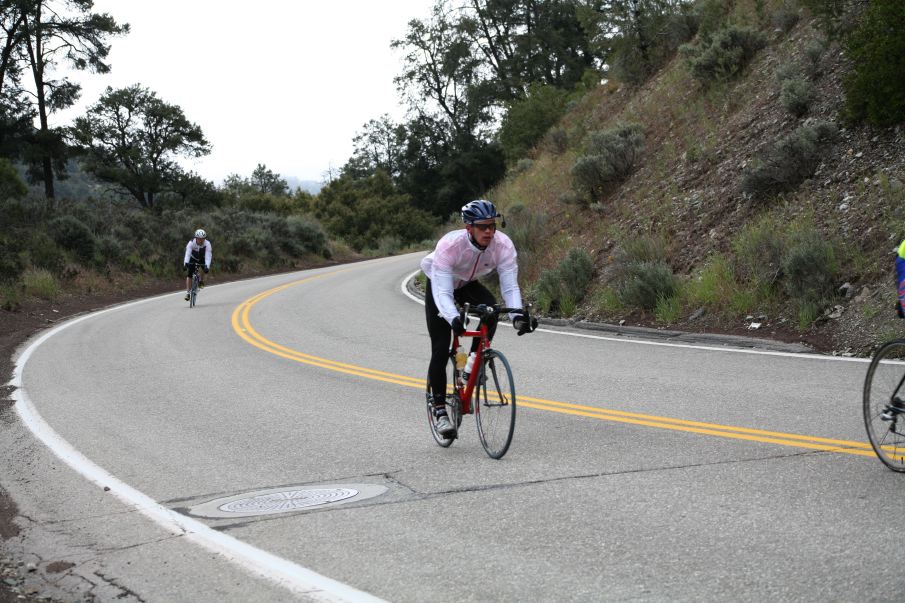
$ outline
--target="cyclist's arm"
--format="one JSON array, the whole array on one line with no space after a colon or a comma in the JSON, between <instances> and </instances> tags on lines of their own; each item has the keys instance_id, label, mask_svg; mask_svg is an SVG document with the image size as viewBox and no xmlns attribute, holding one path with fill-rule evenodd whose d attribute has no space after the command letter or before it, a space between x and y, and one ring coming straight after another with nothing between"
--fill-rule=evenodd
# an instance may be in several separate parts
<instances>
[{"instance_id":1,"label":"cyclist's arm","mask_svg":"<svg viewBox=\"0 0 905 603\"><path fill-rule=\"evenodd\" d=\"M435 262L433 270L433 277L431 280L432 295L439 311L445 320L451 324L454 319L460 315L456 307L453 295L454 285L454 278L453 273L438 267Z\"/></svg>"},{"instance_id":2,"label":"cyclist's arm","mask_svg":"<svg viewBox=\"0 0 905 603\"><path fill-rule=\"evenodd\" d=\"M184 265L190 263L191 257L192 245L192 241L191 242L190 240L186 246L184 257Z\"/></svg>"},{"instance_id":3,"label":"cyclist's arm","mask_svg":"<svg viewBox=\"0 0 905 603\"><path fill-rule=\"evenodd\" d=\"M517 279L517 267L507 270L499 270L500 289L506 306L510 308L519 308L523 307L521 294ZM515 316L511 312L508 317L511 319Z\"/></svg>"},{"instance_id":4,"label":"cyclist's arm","mask_svg":"<svg viewBox=\"0 0 905 603\"><path fill-rule=\"evenodd\" d=\"M212 257L212 246L210 241L205 241L205 264L208 269L210 269Z\"/></svg>"}]
</instances>

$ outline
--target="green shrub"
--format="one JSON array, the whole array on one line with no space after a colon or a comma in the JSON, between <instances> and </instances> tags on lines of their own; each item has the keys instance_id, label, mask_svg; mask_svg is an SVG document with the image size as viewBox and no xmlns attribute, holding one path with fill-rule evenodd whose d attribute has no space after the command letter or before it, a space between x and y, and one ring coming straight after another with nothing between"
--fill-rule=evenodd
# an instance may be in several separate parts
<instances>
[{"instance_id":1,"label":"green shrub","mask_svg":"<svg viewBox=\"0 0 905 603\"><path fill-rule=\"evenodd\" d=\"M534 294L541 309L545 314L556 310L568 317L574 313L578 303L584 298L590 285L594 270L593 261L585 249L573 248L555 269L549 269L542 271L534 287Z\"/></svg>"},{"instance_id":2,"label":"green shrub","mask_svg":"<svg viewBox=\"0 0 905 603\"><path fill-rule=\"evenodd\" d=\"M844 82L847 110L850 117L857 120L864 119L877 126L886 127L905 121L905 3L901 0L873 0L868 6L864 18L848 40L847 49L853 64L853 70Z\"/></svg>"},{"instance_id":3,"label":"green shrub","mask_svg":"<svg viewBox=\"0 0 905 603\"><path fill-rule=\"evenodd\" d=\"M74 216L64 215L50 221L48 229L53 239L64 249L74 252L79 259L89 261L93 258L95 246L95 238L87 225Z\"/></svg>"},{"instance_id":4,"label":"green shrub","mask_svg":"<svg viewBox=\"0 0 905 603\"><path fill-rule=\"evenodd\" d=\"M712 308L723 308L728 306L736 289L735 277L728 261L723 255L717 254L710 257L697 276L688 282L684 289L685 296L691 304L698 306L702 305Z\"/></svg>"},{"instance_id":5,"label":"green shrub","mask_svg":"<svg viewBox=\"0 0 905 603\"><path fill-rule=\"evenodd\" d=\"M660 297L654 309L655 318L659 321L665 323L674 323L680 318L682 309L682 303L678 296Z\"/></svg>"},{"instance_id":6,"label":"green shrub","mask_svg":"<svg viewBox=\"0 0 905 603\"><path fill-rule=\"evenodd\" d=\"M619 279L618 294L621 303L628 307L641 308L647 310L653 310L661 298L669 298L675 294L678 282L671 268L665 262L632 262L624 267Z\"/></svg>"},{"instance_id":7,"label":"green shrub","mask_svg":"<svg viewBox=\"0 0 905 603\"><path fill-rule=\"evenodd\" d=\"M838 270L838 265L833 245L829 242L814 228L806 228L793 234L791 242L782 259L783 280L785 289L790 298L806 302L820 302L832 295Z\"/></svg>"},{"instance_id":8,"label":"green shrub","mask_svg":"<svg viewBox=\"0 0 905 603\"><path fill-rule=\"evenodd\" d=\"M55 274L60 274L66 263L66 257L64 252L48 234L42 231L34 231L28 239L27 247L25 251L31 264L36 267L48 270Z\"/></svg>"},{"instance_id":9,"label":"green shrub","mask_svg":"<svg viewBox=\"0 0 905 603\"><path fill-rule=\"evenodd\" d=\"M776 81L780 86L789 80L802 77L802 69L798 63L790 62L792 63L783 63L777 68L775 76Z\"/></svg>"},{"instance_id":10,"label":"green shrub","mask_svg":"<svg viewBox=\"0 0 905 603\"><path fill-rule=\"evenodd\" d=\"M98 266L118 265L124 260L124 246L121 241L111 235L104 235L96 239L96 262Z\"/></svg>"},{"instance_id":11,"label":"green shrub","mask_svg":"<svg viewBox=\"0 0 905 603\"><path fill-rule=\"evenodd\" d=\"M380 257L395 255L403 246L402 242L397 236L386 236L380 238L375 249L376 255Z\"/></svg>"},{"instance_id":12,"label":"green shrub","mask_svg":"<svg viewBox=\"0 0 905 603\"><path fill-rule=\"evenodd\" d=\"M57 298L60 292L60 288L56 280L52 274L45 269L30 269L25 271L22 277L25 293L28 295L51 301Z\"/></svg>"},{"instance_id":13,"label":"green shrub","mask_svg":"<svg viewBox=\"0 0 905 603\"><path fill-rule=\"evenodd\" d=\"M668 242L662 237L654 235L639 235L631 238L621 243L619 256L617 261L622 264L641 262L661 262L666 263L668 256Z\"/></svg>"},{"instance_id":14,"label":"green shrub","mask_svg":"<svg viewBox=\"0 0 905 603\"><path fill-rule=\"evenodd\" d=\"M569 291L564 291L559 303L560 311L561 315L565 318L570 318L575 314L578 304L574 296Z\"/></svg>"},{"instance_id":15,"label":"green shrub","mask_svg":"<svg viewBox=\"0 0 905 603\"><path fill-rule=\"evenodd\" d=\"M291 247L287 250L293 253L306 252L322 256L326 253L328 240L327 236L319 222L309 216L295 215L285 219L287 234L286 242L291 242Z\"/></svg>"},{"instance_id":16,"label":"green shrub","mask_svg":"<svg viewBox=\"0 0 905 603\"><path fill-rule=\"evenodd\" d=\"M808 80L796 78L786 79L781 86L780 99L782 106L793 115L799 117L803 116L809 109L815 98L816 93L814 87Z\"/></svg>"},{"instance_id":17,"label":"green shrub","mask_svg":"<svg viewBox=\"0 0 905 603\"><path fill-rule=\"evenodd\" d=\"M746 226L733 241L732 245L735 256L735 271L738 278L744 282L748 282L757 287L773 288L778 281L782 272L782 258L784 254L786 245L785 239L779 224L772 220L767 219L753 225Z\"/></svg>"},{"instance_id":18,"label":"green shrub","mask_svg":"<svg viewBox=\"0 0 905 603\"><path fill-rule=\"evenodd\" d=\"M576 160L571 170L573 188L582 194L563 200L567 202L590 202L604 196L607 186L611 182L608 178L606 169L600 158L596 156L581 156Z\"/></svg>"},{"instance_id":19,"label":"green shrub","mask_svg":"<svg viewBox=\"0 0 905 603\"><path fill-rule=\"evenodd\" d=\"M0 283L15 280L20 275L24 268L24 263L20 253L20 248L18 242L14 238L5 236L0 232Z\"/></svg>"},{"instance_id":20,"label":"green shrub","mask_svg":"<svg viewBox=\"0 0 905 603\"><path fill-rule=\"evenodd\" d=\"M766 37L756 30L732 26L716 33L710 43L695 47L683 46L683 53L687 58L692 75L704 85L709 85L714 82L727 81L737 77L758 51L766 45Z\"/></svg>"},{"instance_id":21,"label":"green shrub","mask_svg":"<svg viewBox=\"0 0 905 603\"><path fill-rule=\"evenodd\" d=\"M593 275L594 267L593 261L588 253L584 249L578 248L572 248L560 264L558 269L560 277L566 290L570 292L579 300L583 298L590 284Z\"/></svg>"},{"instance_id":22,"label":"green shrub","mask_svg":"<svg viewBox=\"0 0 905 603\"><path fill-rule=\"evenodd\" d=\"M825 147L837 137L837 128L829 122L815 122L800 127L784 138L755 161L744 173L741 187L743 192L756 199L763 199L779 193L794 190L799 184L812 175L821 161Z\"/></svg>"},{"instance_id":23,"label":"green shrub","mask_svg":"<svg viewBox=\"0 0 905 603\"><path fill-rule=\"evenodd\" d=\"M588 201L598 200L615 184L623 180L633 172L644 149L644 133L643 126L636 124L625 124L609 130L590 133L585 149L585 153L577 159L571 171L573 188L585 196Z\"/></svg>"},{"instance_id":24,"label":"green shrub","mask_svg":"<svg viewBox=\"0 0 905 603\"><path fill-rule=\"evenodd\" d=\"M813 324L820 315L820 307L816 302L808 301L798 304L798 326L800 330L805 330Z\"/></svg>"},{"instance_id":25,"label":"green shrub","mask_svg":"<svg viewBox=\"0 0 905 603\"><path fill-rule=\"evenodd\" d=\"M618 292L611 287L604 287L598 294L594 302L594 305L597 311L606 314L610 314L622 311L624 306L619 298Z\"/></svg>"},{"instance_id":26,"label":"green shrub","mask_svg":"<svg viewBox=\"0 0 905 603\"><path fill-rule=\"evenodd\" d=\"M524 173L528 171L533 167L534 161L529 158L520 158L516 163L513 170L516 174Z\"/></svg>"},{"instance_id":27,"label":"green shrub","mask_svg":"<svg viewBox=\"0 0 905 603\"><path fill-rule=\"evenodd\" d=\"M534 286L534 294L537 304L542 312L546 314L551 312L555 308L562 296L561 281L557 272L555 269L546 269L541 272Z\"/></svg>"},{"instance_id":28,"label":"green shrub","mask_svg":"<svg viewBox=\"0 0 905 603\"><path fill-rule=\"evenodd\" d=\"M806 44L804 49L804 53L806 60L804 64L806 74L812 78L819 74L819 64L826 49L824 43L819 40L813 39Z\"/></svg>"},{"instance_id":29,"label":"green shrub","mask_svg":"<svg viewBox=\"0 0 905 603\"><path fill-rule=\"evenodd\" d=\"M22 302L22 298L20 288L14 283L0 285L0 306L3 310L12 312L17 311L21 308Z\"/></svg>"}]
</instances>

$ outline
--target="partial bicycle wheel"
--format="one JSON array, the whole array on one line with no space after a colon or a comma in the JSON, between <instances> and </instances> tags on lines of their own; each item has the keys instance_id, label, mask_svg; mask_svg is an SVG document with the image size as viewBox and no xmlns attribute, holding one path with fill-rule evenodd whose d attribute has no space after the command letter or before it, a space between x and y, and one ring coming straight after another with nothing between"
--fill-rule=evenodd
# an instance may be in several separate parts
<instances>
[{"instance_id":1,"label":"partial bicycle wheel","mask_svg":"<svg viewBox=\"0 0 905 603\"><path fill-rule=\"evenodd\" d=\"M889 468L898 472L905 472L905 384L905 339L898 339L887 342L875 354L868 369L863 391L863 409L865 425L870 442L879 459Z\"/></svg>"},{"instance_id":2,"label":"partial bicycle wheel","mask_svg":"<svg viewBox=\"0 0 905 603\"><path fill-rule=\"evenodd\" d=\"M444 392L446 403L445 407L447 415L452 424L456 426L457 430L461 424L461 415L458 400L458 395L455 391L452 386L458 376L455 366L454 359L450 359L447 380L447 392ZM436 442L442 447L449 447L457 437L457 432L450 437L444 437L437 431L436 424L437 419L432 402L433 396L429 377L427 378L426 395L427 414L429 426L432 435Z\"/></svg>"},{"instance_id":3,"label":"partial bicycle wheel","mask_svg":"<svg viewBox=\"0 0 905 603\"><path fill-rule=\"evenodd\" d=\"M487 350L480 368L481 372L478 377L478 388L475 397L475 413L480 441L490 458L498 459L505 455L510 445L514 431L516 410L516 399L514 383L510 366L504 355L496 350Z\"/></svg>"}]
</instances>

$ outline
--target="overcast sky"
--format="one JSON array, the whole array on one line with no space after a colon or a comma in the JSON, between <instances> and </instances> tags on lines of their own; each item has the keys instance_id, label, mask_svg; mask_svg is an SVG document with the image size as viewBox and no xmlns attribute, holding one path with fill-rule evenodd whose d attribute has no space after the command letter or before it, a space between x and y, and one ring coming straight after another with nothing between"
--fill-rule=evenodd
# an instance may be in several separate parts
<instances>
[{"instance_id":1,"label":"overcast sky","mask_svg":"<svg viewBox=\"0 0 905 603\"><path fill-rule=\"evenodd\" d=\"M433 0L260 0L238 2L234 0L95 0L95 12L107 13L131 26L130 34L112 39L111 73L104 75L78 74L74 78L83 84L82 100L74 109L58 115L54 123L67 124L97 100L107 86L120 88L139 83L153 90L163 101L180 106L189 120L199 125L212 145L211 155L186 163L186 167L219 184L228 173L249 176L259 162L285 177L321 181L328 169L339 169L352 154L352 138L366 122L387 113L400 120L404 114L392 81L401 69L401 53L389 49L390 41L404 37L409 20L427 18Z\"/></svg>"}]
</instances>

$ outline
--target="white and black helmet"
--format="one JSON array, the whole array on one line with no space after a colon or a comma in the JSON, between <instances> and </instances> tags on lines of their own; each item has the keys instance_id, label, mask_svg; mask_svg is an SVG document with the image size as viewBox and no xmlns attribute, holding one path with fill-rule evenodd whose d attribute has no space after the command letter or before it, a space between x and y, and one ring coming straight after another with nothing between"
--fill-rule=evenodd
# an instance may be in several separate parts
<instances>
[{"instance_id":1,"label":"white and black helmet","mask_svg":"<svg viewBox=\"0 0 905 603\"><path fill-rule=\"evenodd\" d=\"M195 238L206 238L206 234L205 230L201 229L197 229L194 234Z\"/></svg>"}]
</instances>

